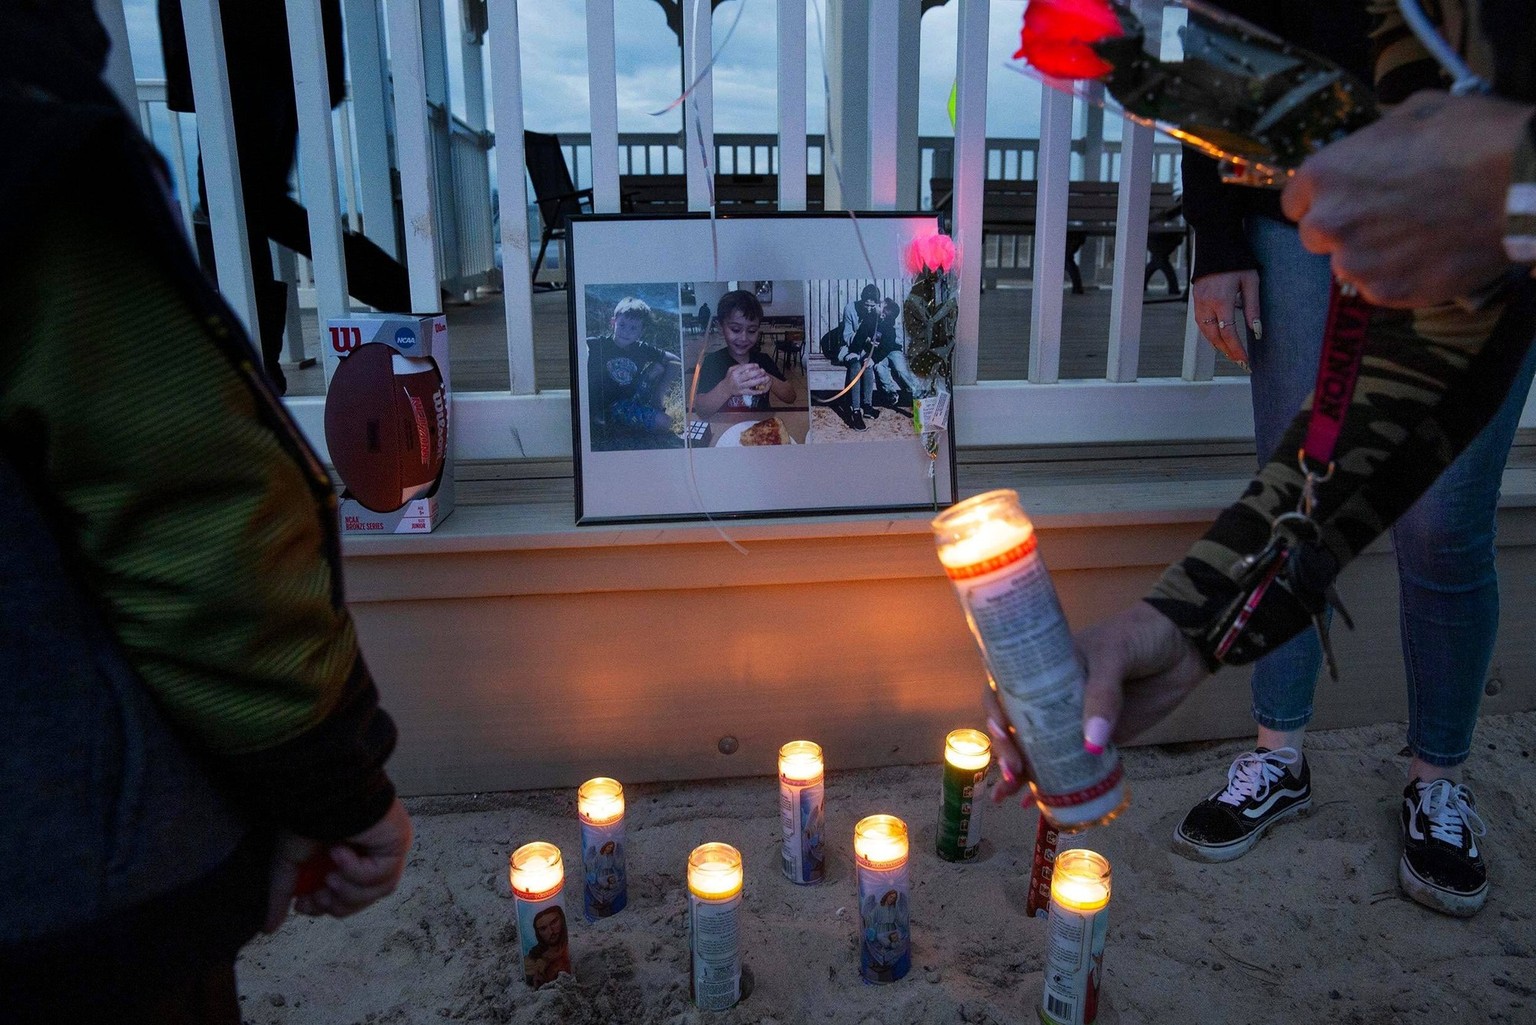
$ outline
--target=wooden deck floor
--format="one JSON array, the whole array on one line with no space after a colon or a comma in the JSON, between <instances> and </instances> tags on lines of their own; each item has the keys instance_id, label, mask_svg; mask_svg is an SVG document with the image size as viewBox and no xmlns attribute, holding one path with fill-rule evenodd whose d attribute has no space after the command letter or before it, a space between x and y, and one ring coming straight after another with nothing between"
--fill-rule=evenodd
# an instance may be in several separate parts
<instances>
[{"instance_id":1,"label":"wooden deck floor","mask_svg":"<svg viewBox=\"0 0 1536 1025\"><path fill-rule=\"evenodd\" d=\"M460 391L504 391L509 387L504 310L501 295L489 295L467 304L450 306L447 311L454 387ZM1031 288L1002 286L982 293L980 309L979 377L985 381L1026 378L1029 357ZM1064 294L1061 376L1065 379L1089 379L1104 375L1109 330L1111 291L1091 288L1085 295ZM1166 300L1157 289L1143 306L1141 377L1175 377L1181 372L1186 302ZM535 293L534 302L535 371L541 388L569 387L568 297L564 291ZM318 395L324 392L320 367L288 368L289 395ZM304 311L306 353L320 353L319 333L314 310ZM1242 373L1236 367L1218 356L1217 375Z\"/></svg>"}]
</instances>

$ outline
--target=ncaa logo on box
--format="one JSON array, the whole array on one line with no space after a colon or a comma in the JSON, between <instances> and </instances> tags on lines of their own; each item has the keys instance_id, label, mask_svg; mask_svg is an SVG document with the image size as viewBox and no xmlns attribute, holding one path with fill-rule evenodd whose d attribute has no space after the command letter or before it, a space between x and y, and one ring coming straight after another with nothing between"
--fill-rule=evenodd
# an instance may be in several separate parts
<instances>
[{"instance_id":1,"label":"ncaa logo on box","mask_svg":"<svg viewBox=\"0 0 1536 1025\"><path fill-rule=\"evenodd\" d=\"M396 348L402 351L407 351L415 347L417 343L417 337L414 331L407 327L403 327L395 333L394 341Z\"/></svg>"}]
</instances>

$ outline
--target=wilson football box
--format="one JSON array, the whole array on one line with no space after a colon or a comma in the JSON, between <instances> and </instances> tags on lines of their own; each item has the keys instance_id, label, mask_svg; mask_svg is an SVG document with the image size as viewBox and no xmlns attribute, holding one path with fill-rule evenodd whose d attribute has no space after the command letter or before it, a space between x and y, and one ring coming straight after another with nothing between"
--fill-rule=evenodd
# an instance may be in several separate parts
<instances>
[{"instance_id":1,"label":"wilson football box","mask_svg":"<svg viewBox=\"0 0 1536 1025\"><path fill-rule=\"evenodd\" d=\"M324 412L325 435L330 459L344 485L340 500L340 527L344 534L428 533L452 512L454 496L451 448L451 390L446 319L443 315L356 314L328 321L323 339L327 388Z\"/></svg>"}]
</instances>

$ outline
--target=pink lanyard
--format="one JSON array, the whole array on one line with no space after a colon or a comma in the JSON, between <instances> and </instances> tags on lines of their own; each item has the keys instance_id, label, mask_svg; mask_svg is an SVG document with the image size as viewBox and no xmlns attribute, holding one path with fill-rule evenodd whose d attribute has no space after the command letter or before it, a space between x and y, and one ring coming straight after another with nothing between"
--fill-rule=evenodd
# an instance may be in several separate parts
<instances>
[{"instance_id":1,"label":"pink lanyard","mask_svg":"<svg viewBox=\"0 0 1536 1025\"><path fill-rule=\"evenodd\" d=\"M1300 513L1310 517L1315 496L1315 486L1331 477L1334 469L1333 456L1357 382L1368 330L1371 306L1352 288L1342 285L1335 278L1330 289L1330 302L1308 427L1303 447L1298 454L1298 462L1305 479Z\"/></svg>"},{"instance_id":2,"label":"pink lanyard","mask_svg":"<svg viewBox=\"0 0 1536 1025\"><path fill-rule=\"evenodd\" d=\"M1215 658L1222 660L1244 630L1273 582L1286 572L1298 528L1317 536L1318 528L1312 520L1317 486L1333 477L1333 457L1357 382L1367 336L1371 307L1355 290L1333 281L1320 361L1304 445L1298 453L1298 465L1304 477L1298 510L1277 516L1265 548L1241 560L1244 573L1241 592L1231 620L1214 649ZM1338 678L1324 615L1313 615L1331 677ZM1349 622L1330 587L1329 600Z\"/></svg>"}]
</instances>

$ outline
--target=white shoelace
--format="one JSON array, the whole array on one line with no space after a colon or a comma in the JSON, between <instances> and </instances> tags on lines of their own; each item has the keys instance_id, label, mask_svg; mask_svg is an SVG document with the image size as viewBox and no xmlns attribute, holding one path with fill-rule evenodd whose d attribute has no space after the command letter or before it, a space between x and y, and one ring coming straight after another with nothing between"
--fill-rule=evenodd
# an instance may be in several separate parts
<instances>
[{"instance_id":1,"label":"white shoelace","mask_svg":"<svg viewBox=\"0 0 1536 1025\"><path fill-rule=\"evenodd\" d=\"M1250 798L1262 800L1267 794L1272 784L1284 775L1288 767L1299 763L1301 759L1300 753L1292 747L1285 747L1264 753L1248 752L1236 758L1229 768L1227 788L1215 798L1221 803L1237 807Z\"/></svg>"},{"instance_id":2,"label":"white shoelace","mask_svg":"<svg viewBox=\"0 0 1536 1025\"><path fill-rule=\"evenodd\" d=\"M1464 784L1453 784L1448 780L1440 779L1423 786L1419 793L1420 807L1430 823L1430 836L1460 849L1463 842L1463 829L1469 830L1475 838L1486 835L1486 826L1472 806L1470 793Z\"/></svg>"}]
</instances>

